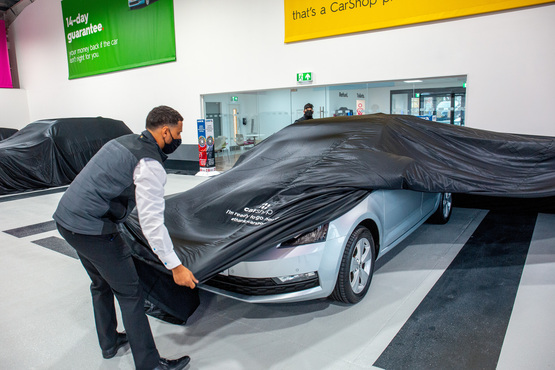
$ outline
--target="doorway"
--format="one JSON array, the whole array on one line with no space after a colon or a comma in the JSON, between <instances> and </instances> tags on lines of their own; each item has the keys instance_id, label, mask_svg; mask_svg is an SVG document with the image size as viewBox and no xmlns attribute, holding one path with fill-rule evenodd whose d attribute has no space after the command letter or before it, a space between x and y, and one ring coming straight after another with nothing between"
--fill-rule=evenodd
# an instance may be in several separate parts
<instances>
[{"instance_id":1,"label":"doorway","mask_svg":"<svg viewBox=\"0 0 555 370\"><path fill-rule=\"evenodd\" d=\"M206 119L212 119L214 126L214 137L222 136L222 124L221 103L219 102L206 102Z\"/></svg>"},{"instance_id":2,"label":"doorway","mask_svg":"<svg viewBox=\"0 0 555 370\"><path fill-rule=\"evenodd\" d=\"M325 108L326 104L326 89L321 87L304 88L294 88L290 90L290 110L292 113L292 118L293 122L304 115L304 108L305 104L310 103L313 105L313 119L322 118L328 116Z\"/></svg>"},{"instance_id":3,"label":"doorway","mask_svg":"<svg viewBox=\"0 0 555 370\"><path fill-rule=\"evenodd\" d=\"M436 117L436 121L463 126L465 125L464 119L465 95L464 93L454 93L444 94L422 93L420 100L420 112L427 116L431 115Z\"/></svg>"},{"instance_id":4,"label":"doorway","mask_svg":"<svg viewBox=\"0 0 555 370\"><path fill-rule=\"evenodd\" d=\"M436 89L432 88L424 89L400 90L392 90L390 94L391 98L391 114L409 114L436 121L450 124L464 126L465 124L465 118L466 88L462 87L453 87L451 88L440 88ZM411 107L410 111L407 107Z\"/></svg>"}]
</instances>

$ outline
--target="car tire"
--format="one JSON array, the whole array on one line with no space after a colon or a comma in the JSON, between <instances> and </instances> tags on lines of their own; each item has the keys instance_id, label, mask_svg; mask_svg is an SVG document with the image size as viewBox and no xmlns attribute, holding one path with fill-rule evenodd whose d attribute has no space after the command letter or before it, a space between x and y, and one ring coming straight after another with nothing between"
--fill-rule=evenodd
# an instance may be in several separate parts
<instances>
[{"instance_id":1,"label":"car tire","mask_svg":"<svg viewBox=\"0 0 555 370\"><path fill-rule=\"evenodd\" d=\"M449 221L452 211L452 193L441 193L441 196L438 208L430 217L428 221L434 224L445 224Z\"/></svg>"},{"instance_id":2,"label":"car tire","mask_svg":"<svg viewBox=\"0 0 555 370\"><path fill-rule=\"evenodd\" d=\"M357 303L364 298L369 288L374 270L375 258L375 245L373 237L371 233L366 227L358 226L352 233L347 242L342 258L335 288L330 297L331 299L349 304L353 304Z\"/></svg>"}]
</instances>

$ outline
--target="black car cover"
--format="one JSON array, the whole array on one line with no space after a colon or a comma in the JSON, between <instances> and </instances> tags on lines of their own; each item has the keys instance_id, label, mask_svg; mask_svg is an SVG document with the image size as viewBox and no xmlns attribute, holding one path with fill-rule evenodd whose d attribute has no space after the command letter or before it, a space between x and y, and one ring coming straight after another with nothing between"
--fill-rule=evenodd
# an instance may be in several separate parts
<instances>
[{"instance_id":1,"label":"black car cover","mask_svg":"<svg viewBox=\"0 0 555 370\"><path fill-rule=\"evenodd\" d=\"M39 120L28 125L10 137L0 142L0 195L19 192L60 186L69 184L98 150L107 142L112 139L132 132L122 121L99 117L94 118L69 118L45 120Z\"/></svg>"},{"instance_id":2,"label":"black car cover","mask_svg":"<svg viewBox=\"0 0 555 370\"><path fill-rule=\"evenodd\" d=\"M4 140L16 133L18 131L17 129L5 128L0 127L0 141Z\"/></svg>"},{"instance_id":3,"label":"black car cover","mask_svg":"<svg viewBox=\"0 0 555 370\"><path fill-rule=\"evenodd\" d=\"M187 191L167 197L165 215L166 223L179 257L201 282L248 257L339 217L367 196L372 189L409 189L426 192L446 192L515 197L555 197L555 138L499 133L427 121L412 116L376 114L364 116L340 117L305 121L290 125L257 145L241 156L233 168ZM167 273L150 249L141 232L136 213L132 213L124 225L124 237L132 248L135 258Z\"/></svg>"}]
</instances>

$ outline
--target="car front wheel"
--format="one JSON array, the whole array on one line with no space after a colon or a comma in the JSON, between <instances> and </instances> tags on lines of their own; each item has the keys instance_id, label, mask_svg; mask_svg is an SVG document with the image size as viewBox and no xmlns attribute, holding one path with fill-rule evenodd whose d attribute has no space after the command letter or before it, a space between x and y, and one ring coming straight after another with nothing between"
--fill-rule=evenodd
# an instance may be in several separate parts
<instances>
[{"instance_id":1,"label":"car front wheel","mask_svg":"<svg viewBox=\"0 0 555 370\"><path fill-rule=\"evenodd\" d=\"M335 300L346 303L353 304L359 302L366 294L369 288L374 270L375 256L375 244L371 232L366 228L362 226L358 226L353 232L349 238L344 252L342 258L336 285L333 292L330 297Z\"/></svg>"}]
</instances>

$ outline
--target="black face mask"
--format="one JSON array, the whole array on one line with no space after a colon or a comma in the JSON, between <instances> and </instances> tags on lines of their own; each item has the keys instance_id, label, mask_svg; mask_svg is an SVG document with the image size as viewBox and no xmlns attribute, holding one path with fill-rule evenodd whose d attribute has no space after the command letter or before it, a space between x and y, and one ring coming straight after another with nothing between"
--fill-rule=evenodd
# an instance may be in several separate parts
<instances>
[{"instance_id":1,"label":"black face mask","mask_svg":"<svg viewBox=\"0 0 555 370\"><path fill-rule=\"evenodd\" d=\"M304 114L307 119L308 119L312 118L313 114L313 111L311 110L306 110Z\"/></svg>"},{"instance_id":2,"label":"black face mask","mask_svg":"<svg viewBox=\"0 0 555 370\"><path fill-rule=\"evenodd\" d=\"M174 139L170 130L170 137L172 138L172 142L169 144L165 144L165 145L162 149L162 151L166 154L170 154L172 153L181 145L182 141L181 139Z\"/></svg>"}]
</instances>

